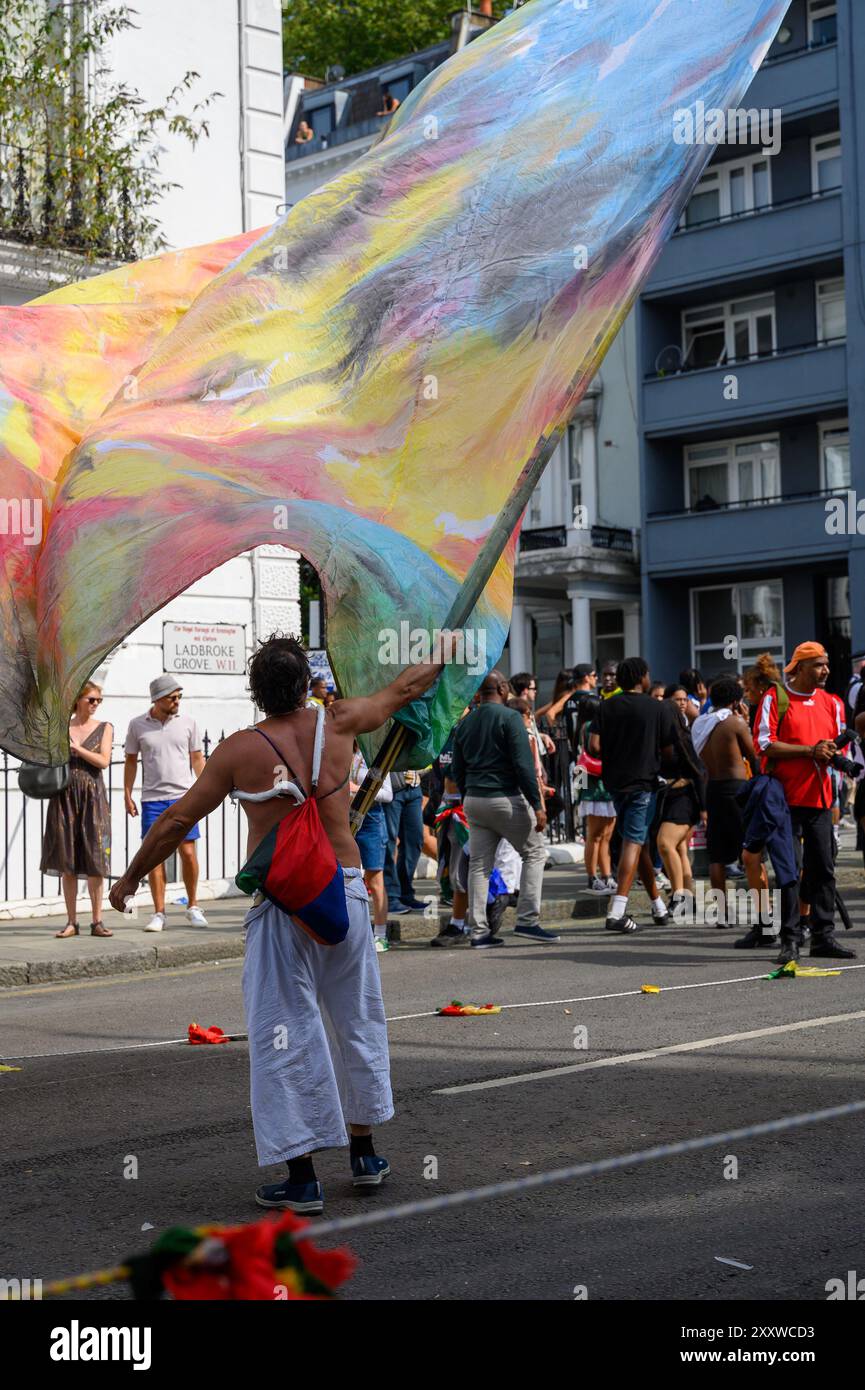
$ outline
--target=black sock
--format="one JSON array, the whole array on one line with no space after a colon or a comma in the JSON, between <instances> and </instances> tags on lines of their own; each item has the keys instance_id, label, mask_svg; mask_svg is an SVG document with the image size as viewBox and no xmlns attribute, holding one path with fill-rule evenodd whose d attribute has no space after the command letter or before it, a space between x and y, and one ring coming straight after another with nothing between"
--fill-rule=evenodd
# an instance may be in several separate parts
<instances>
[{"instance_id":1,"label":"black sock","mask_svg":"<svg viewBox=\"0 0 865 1390\"><path fill-rule=\"evenodd\" d=\"M375 1156L375 1152L371 1135L360 1136L350 1135L350 1158L353 1162L357 1157L371 1156Z\"/></svg>"},{"instance_id":2,"label":"black sock","mask_svg":"<svg viewBox=\"0 0 865 1390\"><path fill-rule=\"evenodd\" d=\"M289 1179L290 1184L304 1184L316 1182L316 1177L312 1157L308 1155L288 1160Z\"/></svg>"}]
</instances>

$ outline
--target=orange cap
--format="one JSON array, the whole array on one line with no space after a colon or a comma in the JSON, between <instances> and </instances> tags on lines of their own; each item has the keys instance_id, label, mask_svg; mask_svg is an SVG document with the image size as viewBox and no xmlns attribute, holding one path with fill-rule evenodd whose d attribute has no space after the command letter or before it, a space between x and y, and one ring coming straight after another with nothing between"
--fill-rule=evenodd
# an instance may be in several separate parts
<instances>
[{"instance_id":1,"label":"orange cap","mask_svg":"<svg viewBox=\"0 0 865 1390\"><path fill-rule=\"evenodd\" d=\"M786 674L790 674L801 661L816 658L825 657L826 649L821 643L814 641L807 641L800 644L795 648L790 661L784 668Z\"/></svg>"}]
</instances>

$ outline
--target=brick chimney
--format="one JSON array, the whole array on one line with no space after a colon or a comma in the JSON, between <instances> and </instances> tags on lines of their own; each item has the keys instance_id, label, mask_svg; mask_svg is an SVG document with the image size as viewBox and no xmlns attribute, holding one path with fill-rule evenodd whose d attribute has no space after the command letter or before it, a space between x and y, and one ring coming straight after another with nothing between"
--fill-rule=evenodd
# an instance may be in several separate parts
<instances>
[{"instance_id":1,"label":"brick chimney","mask_svg":"<svg viewBox=\"0 0 865 1390\"><path fill-rule=\"evenodd\" d=\"M492 18L493 13L492 8L492 0L477 0L477 12L487 17Z\"/></svg>"}]
</instances>

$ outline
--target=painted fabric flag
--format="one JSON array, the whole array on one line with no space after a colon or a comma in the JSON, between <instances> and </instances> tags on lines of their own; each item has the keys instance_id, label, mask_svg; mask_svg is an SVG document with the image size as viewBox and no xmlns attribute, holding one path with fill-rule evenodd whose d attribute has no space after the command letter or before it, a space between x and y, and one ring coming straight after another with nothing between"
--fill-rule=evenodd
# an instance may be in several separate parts
<instances>
[{"instance_id":1,"label":"painted fabric flag","mask_svg":"<svg viewBox=\"0 0 865 1390\"><path fill-rule=\"evenodd\" d=\"M320 572L327 608L329 658L343 695L366 693L392 679L411 656L393 649L389 633L440 628L509 497L549 457L710 155L711 145L679 143L677 111L728 107L743 96L786 11L786 0L693 0L532 0L436 69L403 103L377 143L356 163L302 201L207 284L167 336L141 344L134 303L128 306L127 386L107 401L88 402L87 428L62 462L44 459L65 440L31 440L30 470L60 477L30 586L22 546L11 553L13 594L2 617L15 657L3 683L0 743L39 762L67 757L67 713L82 681L127 633L203 574L244 549L272 542L300 549ZM475 661L448 667L431 692L399 716L419 738L396 766L427 765L505 643L512 600L515 530L467 620ZM62 375L65 344L48 317L39 346ZM52 385L34 366L25 383L37 396ZM360 740L370 764L386 730ZM64 390L77 402L78 382L66 375ZM43 316L46 305L12 312Z\"/></svg>"},{"instance_id":2,"label":"painted fabric flag","mask_svg":"<svg viewBox=\"0 0 865 1390\"><path fill-rule=\"evenodd\" d=\"M118 395L134 391L135 372L158 343L174 328L199 293L226 265L262 234L260 229L213 245L165 254L64 287L26 305L0 308L0 539L0 746L15 754L43 762L56 760L57 739L46 736L47 713L40 697L37 622L38 567L60 476L85 432ZM68 656L45 667L51 680L70 664Z\"/></svg>"}]
</instances>

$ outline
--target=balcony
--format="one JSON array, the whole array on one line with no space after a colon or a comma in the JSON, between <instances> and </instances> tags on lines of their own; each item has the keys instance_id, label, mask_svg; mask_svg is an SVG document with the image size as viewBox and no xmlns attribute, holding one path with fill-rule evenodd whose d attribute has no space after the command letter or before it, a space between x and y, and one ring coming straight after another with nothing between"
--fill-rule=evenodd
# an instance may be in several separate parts
<instances>
[{"instance_id":1,"label":"balcony","mask_svg":"<svg viewBox=\"0 0 865 1390\"><path fill-rule=\"evenodd\" d=\"M642 386L642 426L646 436L692 434L722 421L725 427L752 420L808 414L845 405L847 398L847 354L846 341L821 346L813 343L775 352L771 355L712 368L681 372L668 376L647 377ZM738 400L725 399L726 382L731 375L738 379Z\"/></svg>"},{"instance_id":2,"label":"balcony","mask_svg":"<svg viewBox=\"0 0 865 1390\"><path fill-rule=\"evenodd\" d=\"M667 242L643 292L644 300L654 300L696 284L704 285L755 276L782 265L787 269L819 261L830 255L840 255L843 247L842 203L840 191L792 200L752 212L725 217L677 233Z\"/></svg>"},{"instance_id":3,"label":"balcony","mask_svg":"<svg viewBox=\"0 0 865 1390\"><path fill-rule=\"evenodd\" d=\"M134 186L133 175L120 172L113 187L104 186L102 170L65 155L0 143L0 239L26 247L37 246L110 260L130 261L136 259L136 216L130 189Z\"/></svg>"},{"instance_id":4,"label":"balcony","mask_svg":"<svg viewBox=\"0 0 865 1390\"><path fill-rule=\"evenodd\" d=\"M567 545L567 528L563 526L546 527L523 529L520 535L520 553L564 547Z\"/></svg>"},{"instance_id":5,"label":"balcony","mask_svg":"<svg viewBox=\"0 0 865 1390\"><path fill-rule=\"evenodd\" d=\"M299 144L287 144L285 150L286 159L288 163L365 138L370 139L378 134L390 118L388 115L371 117L349 123L333 129L326 135L315 136L309 141Z\"/></svg>"},{"instance_id":6,"label":"balcony","mask_svg":"<svg viewBox=\"0 0 865 1390\"><path fill-rule=\"evenodd\" d=\"M839 88L838 65L838 48L836 44L824 44L781 55L762 64L742 101L747 107L782 109L785 120L810 111L831 107L837 103Z\"/></svg>"},{"instance_id":7,"label":"balcony","mask_svg":"<svg viewBox=\"0 0 865 1390\"><path fill-rule=\"evenodd\" d=\"M826 499L834 494L829 489L769 499L759 504L733 504L699 512L686 511L650 514L645 521L644 553L647 573L658 575L727 572L737 567L790 563L801 564L845 555L850 545L850 536L827 533Z\"/></svg>"}]
</instances>

